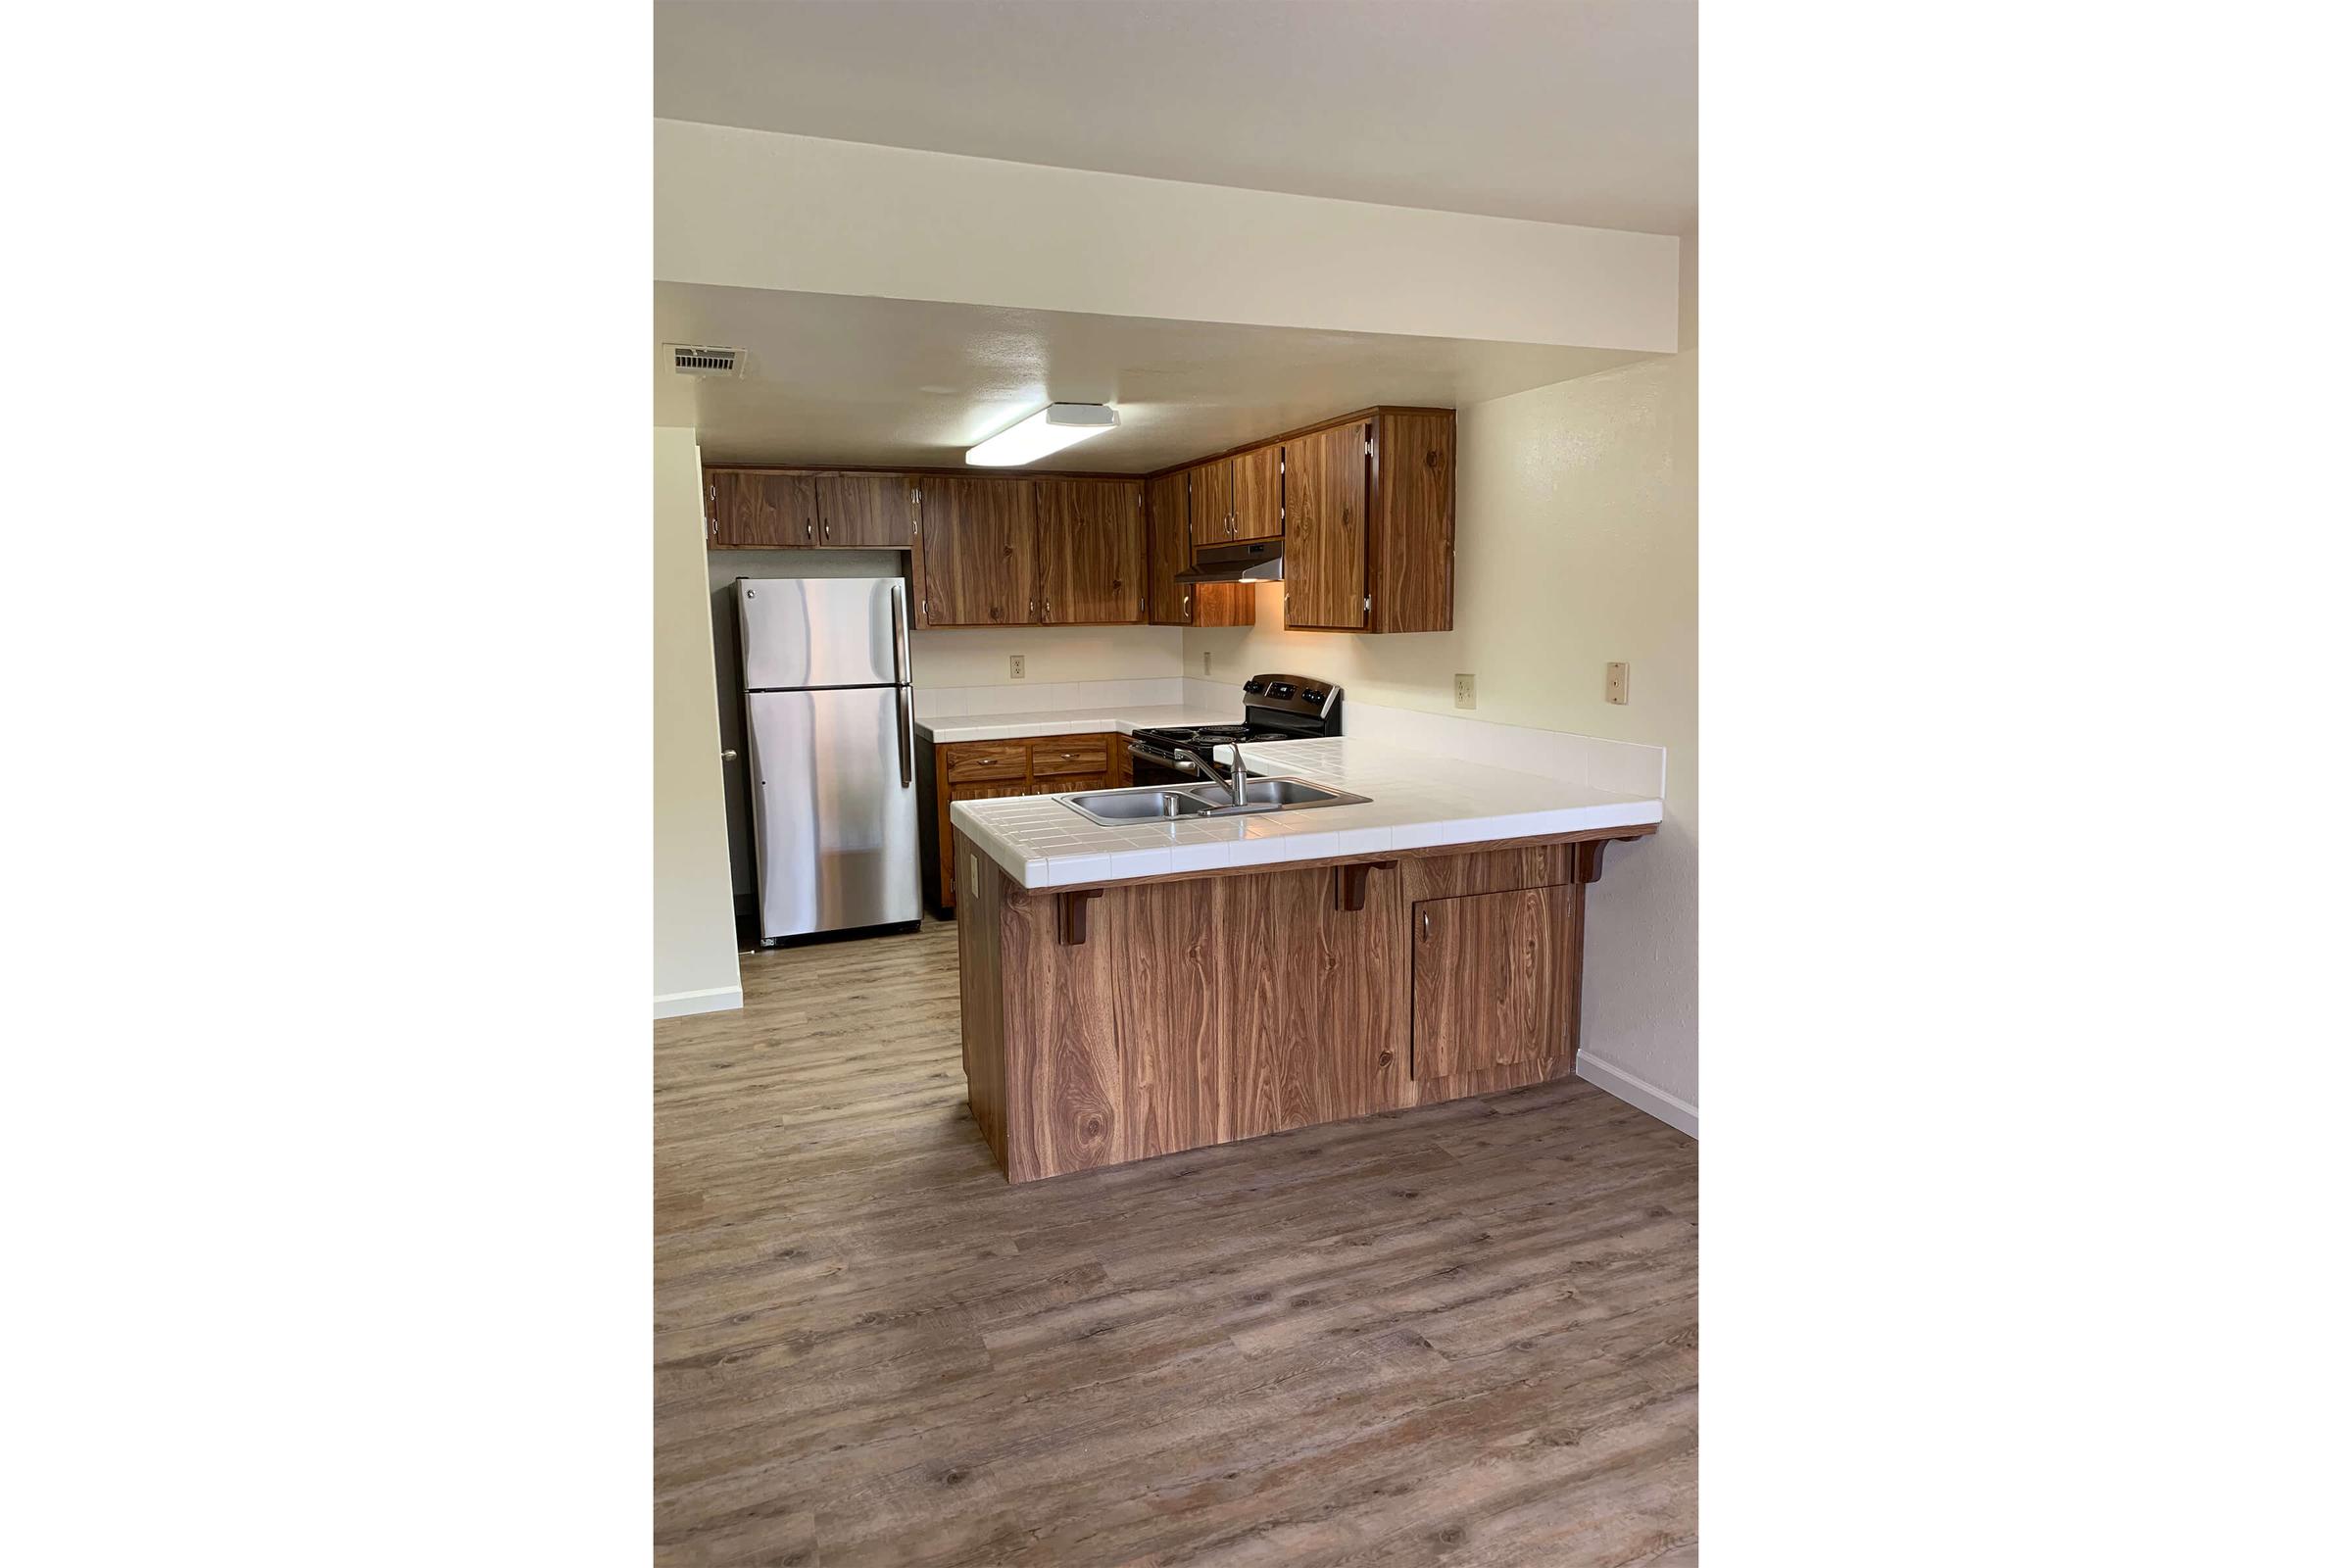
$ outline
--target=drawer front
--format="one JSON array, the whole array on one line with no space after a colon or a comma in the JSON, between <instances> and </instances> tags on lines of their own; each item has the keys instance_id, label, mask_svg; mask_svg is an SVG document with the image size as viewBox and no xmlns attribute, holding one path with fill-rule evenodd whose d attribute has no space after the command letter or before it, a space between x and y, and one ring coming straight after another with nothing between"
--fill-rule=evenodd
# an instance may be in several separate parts
<instances>
[{"instance_id":1,"label":"drawer front","mask_svg":"<svg viewBox=\"0 0 2352 1568\"><path fill-rule=\"evenodd\" d=\"M1104 737L1091 736L1073 739L1045 738L1034 742L1032 748L1033 775L1040 779L1076 774L1107 773L1110 768L1109 745Z\"/></svg>"},{"instance_id":2,"label":"drawer front","mask_svg":"<svg viewBox=\"0 0 2352 1568\"><path fill-rule=\"evenodd\" d=\"M1027 779L1029 763L1028 744L1022 740L999 743L964 743L939 749L947 779L951 784Z\"/></svg>"}]
</instances>

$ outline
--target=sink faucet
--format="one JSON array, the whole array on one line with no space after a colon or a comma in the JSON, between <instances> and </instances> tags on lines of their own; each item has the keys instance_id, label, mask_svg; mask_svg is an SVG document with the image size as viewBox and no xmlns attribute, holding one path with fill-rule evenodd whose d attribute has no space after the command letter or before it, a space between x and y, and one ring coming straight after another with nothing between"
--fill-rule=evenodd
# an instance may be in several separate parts
<instances>
[{"instance_id":1,"label":"sink faucet","mask_svg":"<svg viewBox=\"0 0 2352 1568\"><path fill-rule=\"evenodd\" d=\"M1221 769L1214 758L1214 745L1204 749L1195 742L1170 742L1171 749L1189 756L1214 780L1224 783L1235 806L1247 804L1248 768L1238 742L1233 745L1234 760L1230 769Z\"/></svg>"}]
</instances>

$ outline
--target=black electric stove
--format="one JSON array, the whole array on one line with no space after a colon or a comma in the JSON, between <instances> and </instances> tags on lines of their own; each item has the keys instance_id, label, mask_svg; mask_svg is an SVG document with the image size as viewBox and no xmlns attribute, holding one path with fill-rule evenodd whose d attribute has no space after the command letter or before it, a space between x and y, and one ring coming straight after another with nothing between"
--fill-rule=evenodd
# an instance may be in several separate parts
<instances>
[{"instance_id":1,"label":"black electric stove","mask_svg":"<svg viewBox=\"0 0 2352 1568\"><path fill-rule=\"evenodd\" d=\"M1341 733L1341 689L1335 685L1286 673L1256 676L1244 683L1245 714L1242 723L1143 729L1132 734L1130 748L1135 784L1180 783L1200 777L1199 764L1174 747L1188 743L1207 749L1219 745L1335 736Z\"/></svg>"}]
</instances>

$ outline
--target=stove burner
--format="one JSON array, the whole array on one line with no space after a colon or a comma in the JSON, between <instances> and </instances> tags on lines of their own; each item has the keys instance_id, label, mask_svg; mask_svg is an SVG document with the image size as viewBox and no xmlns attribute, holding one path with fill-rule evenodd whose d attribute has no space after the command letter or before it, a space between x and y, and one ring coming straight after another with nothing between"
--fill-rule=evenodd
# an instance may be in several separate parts
<instances>
[{"instance_id":1,"label":"stove burner","mask_svg":"<svg viewBox=\"0 0 2352 1568\"><path fill-rule=\"evenodd\" d=\"M1206 749L1221 745L1282 741L1339 734L1338 688L1293 676L1260 674L1243 685L1247 700L1244 722L1194 726L1174 726L1137 730L1130 738L1130 753L1138 760L1182 774L1199 772L1198 763L1173 749L1183 744Z\"/></svg>"}]
</instances>

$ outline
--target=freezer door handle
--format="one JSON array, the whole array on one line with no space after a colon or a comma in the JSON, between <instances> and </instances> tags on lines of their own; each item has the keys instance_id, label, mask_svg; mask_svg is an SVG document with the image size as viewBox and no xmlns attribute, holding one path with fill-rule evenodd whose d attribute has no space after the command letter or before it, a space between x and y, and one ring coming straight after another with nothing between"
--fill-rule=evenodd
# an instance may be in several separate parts
<instances>
[{"instance_id":1,"label":"freezer door handle","mask_svg":"<svg viewBox=\"0 0 2352 1568\"><path fill-rule=\"evenodd\" d=\"M911 674L906 644L906 616L903 586L897 582L891 584L893 622L894 682L903 686L910 684Z\"/></svg>"},{"instance_id":2,"label":"freezer door handle","mask_svg":"<svg viewBox=\"0 0 2352 1568\"><path fill-rule=\"evenodd\" d=\"M900 755L903 788L911 788L913 784L910 690L906 685L897 687L900 726Z\"/></svg>"}]
</instances>

